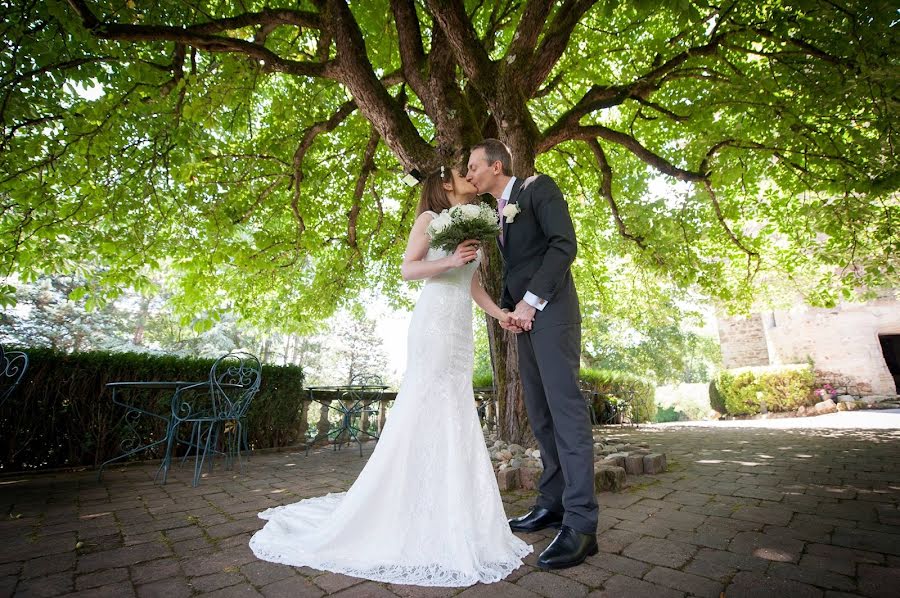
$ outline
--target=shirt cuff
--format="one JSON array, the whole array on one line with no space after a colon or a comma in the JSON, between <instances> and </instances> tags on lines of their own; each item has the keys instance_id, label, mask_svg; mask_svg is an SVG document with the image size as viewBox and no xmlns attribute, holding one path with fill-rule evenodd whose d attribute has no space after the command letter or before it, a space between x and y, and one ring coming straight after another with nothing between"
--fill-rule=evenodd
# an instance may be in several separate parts
<instances>
[{"instance_id":1,"label":"shirt cuff","mask_svg":"<svg viewBox=\"0 0 900 598\"><path fill-rule=\"evenodd\" d=\"M523 299L524 301L539 311L542 311L547 304L547 301L543 299L528 291L525 295Z\"/></svg>"}]
</instances>

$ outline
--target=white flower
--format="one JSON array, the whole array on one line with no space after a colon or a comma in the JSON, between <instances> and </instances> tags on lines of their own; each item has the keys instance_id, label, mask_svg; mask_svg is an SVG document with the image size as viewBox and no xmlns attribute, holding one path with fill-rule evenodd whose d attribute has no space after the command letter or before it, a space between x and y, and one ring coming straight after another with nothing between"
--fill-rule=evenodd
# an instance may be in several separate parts
<instances>
[{"instance_id":1,"label":"white flower","mask_svg":"<svg viewBox=\"0 0 900 598\"><path fill-rule=\"evenodd\" d=\"M429 230L435 233L441 232L448 227L451 223L451 216L447 211L443 211L443 212L433 219L429 225Z\"/></svg>"},{"instance_id":2,"label":"white flower","mask_svg":"<svg viewBox=\"0 0 900 598\"><path fill-rule=\"evenodd\" d=\"M467 218L475 218L479 217L481 211L478 205L466 204L459 207L459 208L463 215Z\"/></svg>"},{"instance_id":3,"label":"white flower","mask_svg":"<svg viewBox=\"0 0 900 598\"><path fill-rule=\"evenodd\" d=\"M509 203L503 208L502 213L508 223L512 223L516 217L521 211L517 204L513 203Z\"/></svg>"}]
</instances>

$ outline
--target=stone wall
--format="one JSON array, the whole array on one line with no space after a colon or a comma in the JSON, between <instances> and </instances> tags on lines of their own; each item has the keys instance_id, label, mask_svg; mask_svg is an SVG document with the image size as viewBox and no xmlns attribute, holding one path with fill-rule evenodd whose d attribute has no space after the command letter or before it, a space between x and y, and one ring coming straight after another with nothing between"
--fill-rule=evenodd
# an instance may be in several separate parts
<instances>
[{"instance_id":1,"label":"stone wall","mask_svg":"<svg viewBox=\"0 0 900 598\"><path fill-rule=\"evenodd\" d=\"M886 334L900 334L900 304L893 291L865 304L843 304L831 309L812 308L804 306L754 315L748 318L720 318L718 325L724 367L728 369L753 365L778 365L803 363L811 359L817 370L844 377L848 384L873 394L896 394L898 390L885 362L878 336Z\"/></svg>"},{"instance_id":2,"label":"stone wall","mask_svg":"<svg viewBox=\"0 0 900 598\"><path fill-rule=\"evenodd\" d=\"M770 359L766 336L761 314L754 314L747 317L718 318L718 329L723 361L723 367L727 369L749 366L770 365Z\"/></svg>"}]
</instances>

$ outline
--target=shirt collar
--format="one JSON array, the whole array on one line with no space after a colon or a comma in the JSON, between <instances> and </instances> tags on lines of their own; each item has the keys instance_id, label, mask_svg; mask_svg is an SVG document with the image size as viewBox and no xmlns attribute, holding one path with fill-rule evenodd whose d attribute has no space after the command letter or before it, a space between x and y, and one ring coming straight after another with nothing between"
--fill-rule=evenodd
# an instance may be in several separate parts
<instances>
[{"instance_id":1,"label":"shirt collar","mask_svg":"<svg viewBox=\"0 0 900 598\"><path fill-rule=\"evenodd\" d=\"M513 185L516 180L516 176L512 176L508 182L502 193L501 198L506 201L509 201Z\"/></svg>"}]
</instances>

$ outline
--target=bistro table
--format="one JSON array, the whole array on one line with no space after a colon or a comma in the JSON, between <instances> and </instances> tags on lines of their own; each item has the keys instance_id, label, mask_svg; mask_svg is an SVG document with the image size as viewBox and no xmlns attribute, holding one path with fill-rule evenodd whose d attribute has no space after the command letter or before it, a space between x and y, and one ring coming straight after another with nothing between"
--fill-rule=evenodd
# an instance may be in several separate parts
<instances>
[{"instance_id":1,"label":"bistro table","mask_svg":"<svg viewBox=\"0 0 900 598\"><path fill-rule=\"evenodd\" d=\"M125 412L122 418L131 434L119 444L125 452L102 463L98 472L98 481L102 478L103 468L109 464L129 457L137 453L168 442L175 443L175 432L172 428L173 420L172 414L176 412L181 391L187 388L209 386L210 381L125 381L108 383L104 386L112 391L112 402L124 408ZM169 413L160 413L161 410L152 411L147 409L149 405L143 402L137 403L132 400L122 400L120 393L130 396L142 391L169 391L171 395ZM141 444L142 436L139 426L144 417L164 422L166 430L163 436ZM167 473L168 461L164 458L157 475ZM231 384L225 384L221 386L237 388L241 385ZM166 447L167 456L174 447ZM164 474L163 483L166 479Z\"/></svg>"},{"instance_id":2,"label":"bistro table","mask_svg":"<svg viewBox=\"0 0 900 598\"><path fill-rule=\"evenodd\" d=\"M380 401L383 393L389 386L381 384L351 384L332 386L318 386L308 387L310 400L339 414L341 418L334 428L328 431L328 437L333 437L332 441L335 450L343 443L342 438L347 435L347 445L354 441L358 442L360 455L362 457L362 442L359 436L363 433L377 440L379 435L370 431L359 428L355 423L355 418L361 418L363 414L377 412L369 408L371 404Z\"/></svg>"}]
</instances>

